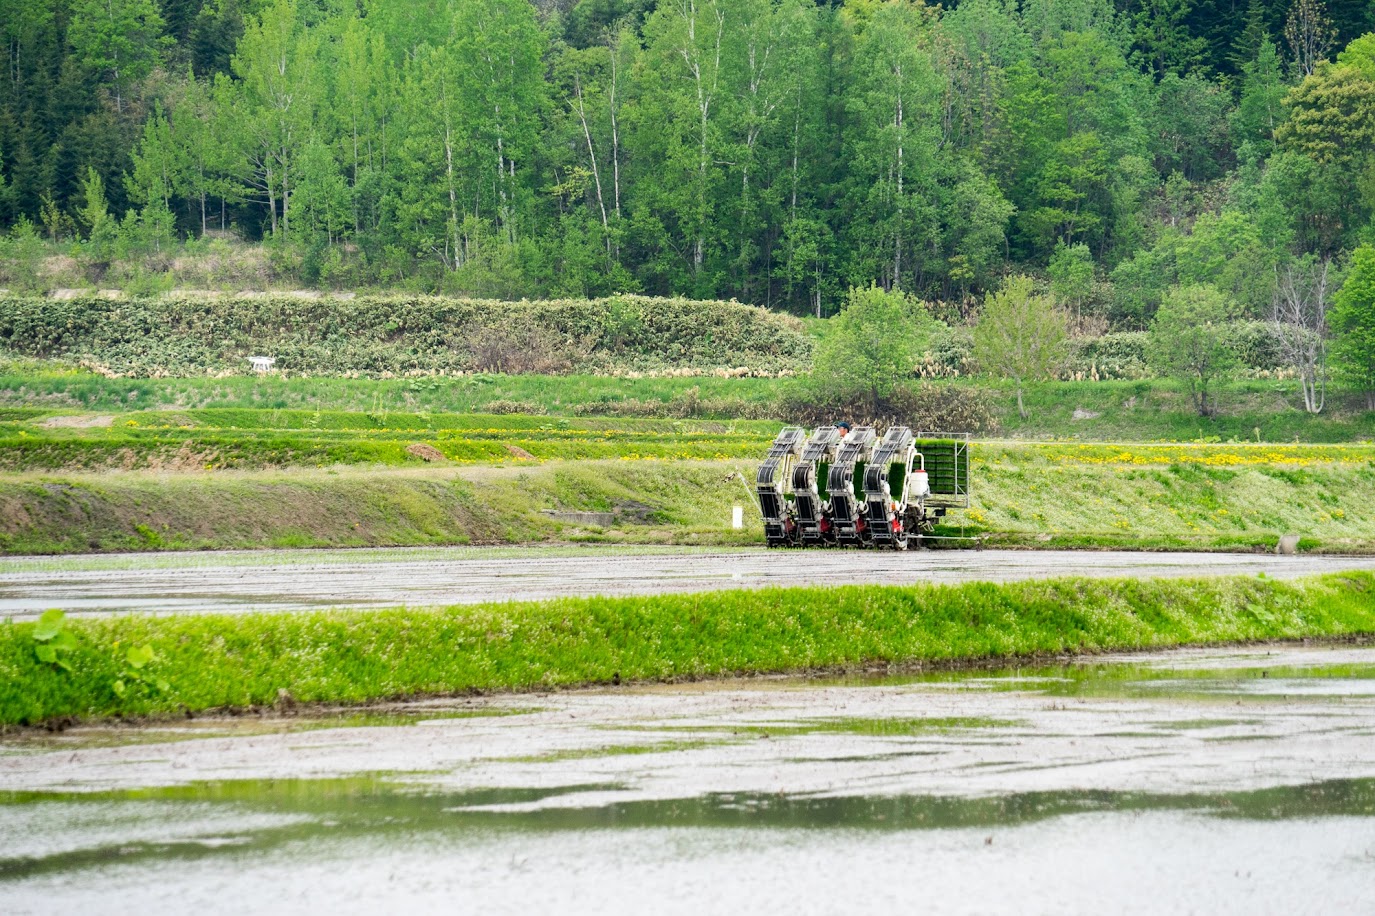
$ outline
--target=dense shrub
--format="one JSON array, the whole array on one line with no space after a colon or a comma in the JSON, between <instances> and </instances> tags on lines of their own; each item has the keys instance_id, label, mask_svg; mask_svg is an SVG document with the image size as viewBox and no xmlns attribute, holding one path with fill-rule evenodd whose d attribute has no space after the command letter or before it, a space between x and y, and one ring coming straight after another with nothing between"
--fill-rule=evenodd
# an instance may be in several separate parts
<instances>
[{"instance_id":1,"label":"dense shrub","mask_svg":"<svg viewBox=\"0 0 1375 916\"><path fill-rule=\"evenodd\" d=\"M837 422L844 418L858 425L870 425L883 428L893 425L903 425L918 431L986 434L996 432L999 425L990 395L982 389L943 384L907 384L896 386L874 409L866 395L846 397L843 393L813 383L798 383L782 396L777 413L788 422L809 426Z\"/></svg>"},{"instance_id":2,"label":"dense shrub","mask_svg":"<svg viewBox=\"0 0 1375 916\"><path fill-rule=\"evenodd\" d=\"M964 326L951 326L940 324L932 333L927 352L917 369L918 375L924 378L948 378L970 374L973 368L973 337L969 328Z\"/></svg>"},{"instance_id":3,"label":"dense shrub","mask_svg":"<svg viewBox=\"0 0 1375 916\"><path fill-rule=\"evenodd\" d=\"M1240 321L1233 326L1230 341L1239 363L1244 369L1271 371L1288 367L1282 348L1282 343L1271 323L1260 321Z\"/></svg>"},{"instance_id":4,"label":"dense shrub","mask_svg":"<svg viewBox=\"0 0 1375 916\"><path fill-rule=\"evenodd\" d=\"M1127 331L1073 340L1071 359L1062 377L1075 380L1131 379L1145 378L1152 374L1146 362L1146 350L1149 334L1143 331ZM1232 323L1228 337L1241 369L1253 372L1271 372L1287 368L1280 343L1273 326L1268 322L1246 320Z\"/></svg>"},{"instance_id":5,"label":"dense shrub","mask_svg":"<svg viewBox=\"0 0 1375 916\"><path fill-rule=\"evenodd\" d=\"M805 368L811 349L797 320L733 302L623 296L600 300L497 301L422 297L307 298L270 296L178 297L123 301L87 297L68 300L0 297L0 351L14 355L79 359L130 376L192 375L210 372L246 372L248 355L273 355L279 369L304 374L398 375L464 371L540 372L603 372L685 368L707 370L730 368L766 373Z\"/></svg>"},{"instance_id":6,"label":"dense shrub","mask_svg":"<svg viewBox=\"0 0 1375 916\"><path fill-rule=\"evenodd\" d=\"M1071 358L1064 375L1072 379L1136 379L1146 377L1149 373L1145 357L1148 334L1144 332L1117 332L1098 337L1082 338L1071 341Z\"/></svg>"}]
</instances>

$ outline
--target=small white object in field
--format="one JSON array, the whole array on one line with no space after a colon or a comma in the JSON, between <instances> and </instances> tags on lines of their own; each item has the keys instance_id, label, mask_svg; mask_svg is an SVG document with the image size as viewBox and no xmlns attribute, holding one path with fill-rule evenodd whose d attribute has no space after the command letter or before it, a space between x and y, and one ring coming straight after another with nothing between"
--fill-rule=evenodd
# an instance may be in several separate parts
<instances>
[{"instance_id":1,"label":"small white object in field","mask_svg":"<svg viewBox=\"0 0 1375 916\"><path fill-rule=\"evenodd\" d=\"M733 507L732 518L732 527L735 529L743 529L743 507L737 505Z\"/></svg>"},{"instance_id":2,"label":"small white object in field","mask_svg":"<svg viewBox=\"0 0 1375 916\"><path fill-rule=\"evenodd\" d=\"M260 373L265 373L272 370L275 363L275 358L262 356L250 356L248 358L254 370Z\"/></svg>"}]
</instances>

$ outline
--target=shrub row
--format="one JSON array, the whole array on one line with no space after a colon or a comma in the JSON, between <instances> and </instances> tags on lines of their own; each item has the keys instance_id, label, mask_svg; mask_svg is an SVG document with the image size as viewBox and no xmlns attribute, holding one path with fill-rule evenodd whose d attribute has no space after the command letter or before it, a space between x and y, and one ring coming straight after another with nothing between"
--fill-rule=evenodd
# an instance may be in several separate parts
<instances>
[{"instance_id":1,"label":"shrub row","mask_svg":"<svg viewBox=\"0 0 1375 916\"><path fill-rule=\"evenodd\" d=\"M418 297L303 298L269 295L222 298L180 296L123 301L89 297L67 300L0 296L0 347L17 356L77 359L130 376L197 375L212 371L248 372L246 356L272 355L281 369L300 374L392 374L482 371L512 373L549 373L734 368L769 374L806 368L811 347L796 319L733 302L623 296L597 300L500 301Z\"/></svg>"},{"instance_id":2,"label":"shrub row","mask_svg":"<svg viewBox=\"0 0 1375 916\"><path fill-rule=\"evenodd\" d=\"M1059 373L1060 378L1069 380L1142 379L1154 375L1147 360L1151 334L1145 331L1109 332L1100 336L1077 338L1071 341L1068 359ZM1288 368L1275 328L1268 322L1248 320L1233 323L1229 328L1228 339L1243 369L1253 372L1272 372ZM947 378L974 374L978 369L973 360L973 338L967 327L942 328L933 338L931 349L918 373L926 378Z\"/></svg>"}]
</instances>

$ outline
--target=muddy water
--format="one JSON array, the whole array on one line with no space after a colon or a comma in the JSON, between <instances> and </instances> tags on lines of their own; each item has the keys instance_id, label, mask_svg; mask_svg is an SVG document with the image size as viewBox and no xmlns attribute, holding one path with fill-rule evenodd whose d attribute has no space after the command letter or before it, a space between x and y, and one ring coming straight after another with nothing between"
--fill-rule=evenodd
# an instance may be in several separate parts
<instances>
[{"instance_id":1,"label":"muddy water","mask_svg":"<svg viewBox=\"0 0 1375 916\"><path fill-rule=\"evenodd\" d=\"M864 908L939 912L1158 913L1374 912L1375 908L1375 650L1356 646L1175 652L1033 668L825 682L772 679L403 705L312 718L201 720L149 728L78 729L62 735L0 739L0 912L711 912L839 913Z\"/></svg>"},{"instance_id":2,"label":"muddy water","mask_svg":"<svg viewBox=\"0 0 1375 916\"><path fill-rule=\"evenodd\" d=\"M951 583L969 581L1003 581L1071 575L1084 576L1163 577L1238 574L1290 577L1353 569L1375 570L1375 557L1276 556L1251 554L963 550L893 552L733 550L502 549L432 548L419 550L250 551L221 554L162 554L121 557L0 559L0 616L28 619L53 606L78 614L138 612L171 613L214 611L293 610L327 607L425 606L503 600L515 595L528 599L586 595L620 595L804 585Z\"/></svg>"}]
</instances>

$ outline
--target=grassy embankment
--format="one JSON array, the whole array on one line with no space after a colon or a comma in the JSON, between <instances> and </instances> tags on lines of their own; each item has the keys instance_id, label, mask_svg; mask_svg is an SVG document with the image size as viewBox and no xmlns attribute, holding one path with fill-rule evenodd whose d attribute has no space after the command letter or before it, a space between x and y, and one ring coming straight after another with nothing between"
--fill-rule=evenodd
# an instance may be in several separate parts
<instances>
[{"instance_id":1,"label":"grassy embankment","mask_svg":"<svg viewBox=\"0 0 1375 916\"><path fill-rule=\"evenodd\" d=\"M757 458L767 447L780 425L766 421L680 421L413 413L219 409L174 411L143 411L111 415L56 415L29 408L0 408L0 470L209 470L360 465L416 467L434 461L494 463L513 460L622 458L701 459Z\"/></svg>"},{"instance_id":2,"label":"grassy embankment","mask_svg":"<svg viewBox=\"0 0 1375 916\"><path fill-rule=\"evenodd\" d=\"M37 408L57 413L79 411L113 415L133 410L248 409L445 414L496 413L708 419L786 418L786 399L794 379L752 377L635 377L596 375L512 375L490 374L400 379L260 377L109 378L43 361L0 362L0 408ZM944 381L939 384L985 389L997 423L996 434L1007 438L1137 442L1217 439L1272 442L1354 442L1375 438L1375 414L1363 411L1357 397L1334 391L1323 414L1311 416L1297 407L1297 393L1293 381L1239 380L1221 386L1219 416L1202 418L1192 409L1186 392L1170 380L1057 381L1028 384L1024 397L1031 415L1025 421L1017 414L1013 389L1001 383L978 378Z\"/></svg>"},{"instance_id":3,"label":"grassy embankment","mask_svg":"<svg viewBox=\"0 0 1375 916\"><path fill-rule=\"evenodd\" d=\"M749 479L769 437L769 430L695 434L702 453L746 455L732 460L674 460L685 446L672 433L656 439L643 420L638 431L595 440L597 449L634 448L613 460L544 461L512 458L503 466L462 462L414 463L413 467L348 466L205 472L19 473L0 475L0 552L15 554L164 549L532 543L564 541L738 545L758 542L752 516L744 531L729 529L731 506L752 503L737 474ZM1008 546L1212 549L1271 549L1280 534L1300 534L1304 551L1367 552L1375 549L1375 446L1183 445L1119 446L996 442L973 445L971 509L951 514L945 534L983 536L988 544ZM555 459L566 444L575 458L588 446L578 440L549 439L540 451ZM608 513L601 519L547 513ZM656 441L670 457L651 458ZM387 446L404 455L402 439Z\"/></svg>"},{"instance_id":4,"label":"grassy embankment","mask_svg":"<svg viewBox=\"0 0 1375 916\"><path fill-rule=\"evenodd\" d=\"M196 475L123 474L101 475L9 475L0 479L0 553L76 553L98 551L270 547L336 547L538 543L554 541L735 545L756 544L758 531L729 529L731 506L745 502L746 493L732 473L749 469L749 465L718 462L589 461L507 468L480 467L372 472L353 469ZM607 520L545 513L603 513Z\"/></svg>"},{"instance_id":5,"label":"grassy embankment","mask_svg":"<svg viewBox=\"0 0 1375 916\"><path fill-rule=\"evenodd\" d=\"M1249 640L1347 636L1375 632L1375 573L1350 573L1290 582L1245 577L1193 580L1074 580L899 588L779 589L631 598L587 598L419 610L69 619L42 644L35 639L35 624L0 624L0 724L25 724L75 718L158 715L273 704L288 695L296 702L355 703L384 698L477 691L542 689L623 680L657 680L1163 647ZM59 665L39 660L39 645L54 646Z\"/></svg>"}]
</instances>

